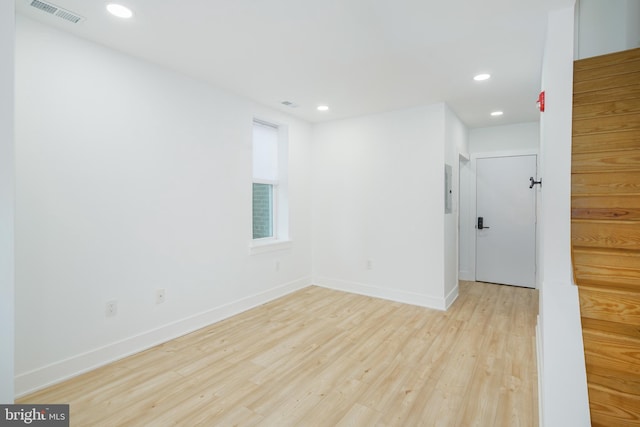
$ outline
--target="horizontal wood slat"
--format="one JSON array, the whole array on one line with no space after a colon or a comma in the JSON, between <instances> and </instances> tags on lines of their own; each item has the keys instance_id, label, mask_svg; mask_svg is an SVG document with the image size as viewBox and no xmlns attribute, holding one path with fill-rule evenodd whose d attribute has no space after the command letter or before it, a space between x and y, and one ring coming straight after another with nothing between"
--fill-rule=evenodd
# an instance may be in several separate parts
<instances>
[{"instance_id":1,"label":"horizontal wood slat","mask_svg":"<svg viewBox=\"0 0 640 427\"><path fill-rule=\"evenodd\" d=\"M604 209L608 208L613 209L622 206L631 210L640 208L640 197L636 194L615 194L607 195L606 193L594 194L577 195L572 197L572 207L579 209L589 208L595 206Z\"/></svg>"},{"instance_id":2,"label":"horizontal wood slat","mask_svg":"<svg viewBox=\"0 0 640 427\"><path fill-rule=\"evenodd\" d=\"M633 149L636 150L640 149L640 130L631 130L624 132L620 131L616 132L591 134L574 135L572 139L572 153L602 152Z\"/></svg>"},{"instance_id":3,"label":"horizontal wood slat","mask_svg":"<svg viewBox=\"0 0 640 427\"><path fill-rule=\"evenodd\" d=\"M579 247L586 247L605 248L635 250L640 250L640 224L632 221L624 222L572 220L572 245Z\"/></svg>"},{"instance_id":4,"label":"horizontal wood slat","mask_svg":"<svg viewBox=\"0 0 640 427\"><path fill-rule=\"evenodd\" d=\"M634 99L630 99L626 100L618 100L599 103L578 105L573 107L573 118L576 120L596 118L599 118L608 116L634 114L640 113L640 104Z\"/></svg>"},{"instance_id":5,"label":"horizontal wood slat","mask_svg":"<svg viewBox=\"0 0 640 427\"><path fill-rule=\"evenodd\" d=\"M583 286L579 288L579 296L581 307L581 316L584 318L594 319L609 322L609 324L591 324L591 328L599 327L608 332L613 332L625 335L632 334L636 339L640 339L640 293L627 291L609 290L605 290ZM624 329L624 325L620 325L620 323L626 324L632 329ZM583 325L583 327L588 327L588 325Z\"/></svg>"},{"instance_id":6,"label":"horizontal wood slat","mask_svg":"<svg viewBox=\"0 0 640 427\"><path fill-rule=\"evenodd\" d=\"M575 94L598 91L605 89L616 88L633 85L638 83L637 73L626 73L624 74L620 74L604 77L596 80L576 81L574 79L573 92Z\"/></svg>"},{"instance_id":7,"label":"horizontal wood slat","mask_svg":"<svg viewBox=\"0 0 640 427\"><path fill-rule=\"evenodd\" d=\"M596 332L583 328L583 337L585 352L585 356L589 363L604 367L621 372L628 372L632 374L631 378L637 377L640 373L640 341L611 334Z\"/></svg>"},{"instance_id":8,"label":"horizontal wood slat","mask_svg":"<svg viewBox=\"0 0 640 427\"><path fill-rule=\"evenodd\" d=\"M628 171L624 172L582 173L572 174L571 190L578 207L596 206L603 207L615 207L619 206L632 207L640 207L640 171ZM615 198L625 194L632 195L619 202L625 203L622 205L614 205L610 204L609 199L599 199L591 201L599 204L581 204L581 198L574 197L589 194L605 194L611 198ZM600 205L600 203L605 203L605 205Z\"/></svg>"},{"instance_id":9,"label":"horizontal wood slat","mask_svg":"<svg viewBox=\"0 0 640 427\"><path fill-rule=\"evenodd\" d=\"M629 58L626 60L608 64L598 64L588 68L580 67L574 70L574 79L580 81L594 80L609 76L620 74L625 74L631 72L640 72L640 61L636 58Z\"/></svg>"},{"instance_id":10,"label":"horizontal wood slat","mask_svg":"<svg viewBox=\"0 0 640 427\"><path fill-rule=\"evenodd\" d=\"M604 132L630 131L631 130L635 131L640 130L640 114L629 114L625 115L618 115L598 117L597 120L591 119L581 119L573 121L573 135Z\"/></svg>"},{"instance_id":11,"label":"horizontal wood slat","mask_svg":"<svg viewBox=\"0 0 640 427\"><path fill-rule=\"evenodd\" d=\"M574 219L586 219L605 220L612 219L635 220L640 220L640 209L607 208L572 208L571 212L571 217Z\"/></svg>"},{"instance_id":12,"label":"horizontal wood slat","mask_svg":"<svg viewBox=\"0 0 640 427\"><path fill-rule=\"evenodd\" d=\"M630 269L618 268L607 266L587 265L576 263L574 265L574 275L577 286L596 286L601 288L616 289L626 289L636 292L640 291L640 272L636 269Z\"/></svg>"},{"instance_id":13,"label":"horizontal wood slat","mask_svg":"<svg viewBox=\"0 0 640 427\"><path fill-rule=\"evenodd\" d=\"M590 402L591 416L591 427L637 427L640 423L640 399L637 395L633 394L615 392L610 389L590 384L588 390Z\"/></svg>"},{"instance_id":14,"label":"horizontal wood slat","mask_svg":"<svg viewBox=\"0 0 640 427\"><path fill-rule=\"evenodd\" d=\"M600 366L587 364L587 368L591 374L590 378L592 383L601 387L610 389L617 392L634 394L638 390L640 390L640 376L631 376L628 374L623 372L611 370Z\"/></svg>"},{"instance_id":15,"label":"horizontal wood slat","mask_svg":"<svg viewBox=\"0 0 640 427\"><path fill-rule=\"evenodd\" d=\"M640 59L640 47L623 51L582 59L574 62L574 72L578 77L580 76L579 72L590 69L597 68L605 68L609 66L613 66L630 62L636 61Z\"/></svg>"},{"instance_id":16,"label":"horizontal wood slat","mask_svg":"<svg viewBox=\"0 0 640 427\"><path fill-rule=\"evenodd\" d=\"M576 174L588 172L604 172L627 171L640 171L640 150L622 150L604 153L574 153L572 157L572 173Z\"/></svg>"},{"instance_id":17,"label":"horizontal wood slat","mask_svg":"<svg viewBox=\"0 0 640 427\"><path fill-rule=\"evenodd\" d=\"M574 263L579 263L595 265L604 265L616 267L633 269L632 268L640 269L640 252L611 249L597 248L584 248L574 247L572 253Z\"/></svg>"},{"instance_id":18,"label":"horizontal wood slat","mask_svg":"<svg viewBox=\"0 0 640 427\"><path fill-rule=\"evenodd\" d=\"M632 338L640 341L640 327L633 325L596 319L585 317L581 317L582 326L585 329L597 331L604 333L610 333L616 335L616 336Z\"/></svg>"},{"instance_id":19,"label":"horizontal wood slat","mask_svg":"<svg viewBox=\"0 0 640 427\"><path fill-rule=\"evenodd\" d=\"M608 89L600 88L596 91L593 91L581 93L574 93L573 98L573 105L578 106L591 103L599 103L614 100L637 99L640 92L640 83L635 83L628 86L606 88Z\"/></svg>"}]
</instances>

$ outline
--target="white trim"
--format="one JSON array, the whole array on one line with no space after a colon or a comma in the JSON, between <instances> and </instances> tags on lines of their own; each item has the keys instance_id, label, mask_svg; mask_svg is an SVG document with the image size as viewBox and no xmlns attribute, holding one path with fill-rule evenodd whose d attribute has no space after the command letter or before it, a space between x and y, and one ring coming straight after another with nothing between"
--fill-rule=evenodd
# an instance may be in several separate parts
<instances>
[{"instance_id":1,"label":"white trim","mask_svg":"<svg viewBox=\"0 0 640 427\"><path fill-rule=\"evenodd\" d=\"M458 297L459 295L459 285L456 285L449 293L449 294L445 296L444 301L445 306L445 310L448 310Z\"/></svg>"},{"instance_id":2,"label":"white trim","mask_svg":"<svg viewBox=\"0 0 640 427\"><path fill-rule=\"evenodd\" d=\"M537 368L538 390L538 410L539 414L538 418L539 422L539 427L543 427L544 424L543 419L543 398L542 394L543 386L543 361L542 340L540 332L540 315L537 315L536 325L535 329L536 339L536 346Z\"/></svg>"},{"instance_id":3,"label":"white trim","mask_svg":"<svg viewBox=\"0 0 640 427\"><path fill-rule=\"evenodd\" d=\"M504 150L484 152L477 152L471 154L471 160L473 163L476 159L481 158L507 157L523 156L530 155L534 155L539 156L539 150L534 148L529 149L515 150Z\"/></svg>"},{"instance_id":4,"label":"white trim","mask_svg":"<svg viewBox=\"0 0 640 427\"><path fill-rule=\"evenodd\" d=\"M252 182L254 184L260 184L276 186L279 184L279 181L277 180L257 179L255 177Z\"/></svg>"},{"instance_id":5,"label":"white trim","mask_svg":"<svg viewBox=\"0 0 640 427\"><path fill-rule=\"evenodd\" d=\"M304 277L272 288L267 290L176 321L148 331L45 366L34 370L16 375L15 380L16 397L20 397L38 390L68 379L123 358L184 335L288 294L311 285L311 277Z\"/></svg>"},{"instance_id":6,"label":"white trim","mask_svg":"<svg viewBox=\"0 0 640 427\"><path fill-rule=\"evenodd\" d=\"M274 122L262 120L254 117L253 120L254 124L256 124L272 129L278 130L280 126L280 124L272 123Z\"/></svg>"},{"instance_id":7,"label":"white trim","mask_svg":"<svg viewBox=\"0 0 640 427\"><path fill-rule=\"evenodd\" d=\"M438 297L398 290L393 290L378 287L367 284L323 277L318 277L314 279L314 285L326 288L377 298L434 309L445 311L448 307L447 302L450 301L449 305L457 298L458 289L457 285L446 298Z\"/></svg>"},{"instance_id":8,"label":"white trim","mask_svg":"<svg viewBox=\"0 0 640 427\"><path fill-rule=\"evenodd\" d=\"M289 249L293 246L293 242L290 240L281 240L274 238L266 238L264 239L257 239L253 240L249 247L249 251L250 255L261 254L261 253L270 252L281 250L285 250Z\"/></svg>"},{"instance_id":9,"label":"white trim","mask_svg":"<svg viewBox=\"0 0 640 427\"><path fill-rule=\"evenodd\" d=\"M288 180L289 168L288 164L289 148L289 125L277 120L266 120L254 116L252 123L272 128L277 130L277 153L278 157L277 164L278 180L269 180L252 178L252 183L272 185L272 231L273 237L263 239L270 240L272 244L276 244L270 249L262 248L267 244L255 243L261 239L252 240L250 244L250 253L253 254L282 249L286 248L285 242L289 240L290 236L289 217L289 197ZM250 226L251 224L251 232L250 236L253 236L253 217ZM260 248L253 250L254 247Z\"/></svg>"}]
</instances>

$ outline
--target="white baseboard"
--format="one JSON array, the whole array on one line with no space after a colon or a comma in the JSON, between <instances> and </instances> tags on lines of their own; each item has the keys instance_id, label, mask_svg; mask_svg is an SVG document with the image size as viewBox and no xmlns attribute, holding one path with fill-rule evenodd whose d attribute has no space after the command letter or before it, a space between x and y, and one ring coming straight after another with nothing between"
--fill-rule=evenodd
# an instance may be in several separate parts
<instances>
[{"instance_id":1,"label":"white baseboard","mask_svg":"<svg viewBox=\"0 0 640 427\"><path fill-rule=\"evenodd\" d=\"M543 365L542 348L542 344L540 330L540 317L538 314L536 321L535 333L536 335L536 347L537 367L538 389L538 403L539 421L538 425L541 427L544 425L543 414L543 401L542 397L543 383Z\"/></svg>"},{"instance_id":2,"label":"white baseboard","mask_svg":"<svg viewBox=\"0 0 640 427\"><path fill-rule=\"evenodd\" d=\"M457 285L447 298L436 297L404 291L378 287L361 283L323 277L316 277L314 280L314 285L327 288L378 298L440 310L446 310L448 297L453 302L457 296L458 290Z\"/></svg>"},{"instance_id":3,"label":"white baseboard","mask_svg":"<svg viewBox=\"0 0 640 427\"><path fill-rule=\"evenodd\" d=\"M185 318L135 336L130 337L64 360L24 373L15 376L15 390L17 398L89 371L189 333L250 309L311 285L311 277L305 277L235 301Z\"/></svg>"},{"instance_id":4,"label":"white baseboard","mask_svg":"<svg viewBox=\"0 0 640 427\"><path fill-rule=\"evenodd\" d=\"M450 291L448 295L445 296L444 300L445 306L445 310L447 310L455 301L459 295L459 285L455 284L457 285Z\"/></svg>"}]
</instances>

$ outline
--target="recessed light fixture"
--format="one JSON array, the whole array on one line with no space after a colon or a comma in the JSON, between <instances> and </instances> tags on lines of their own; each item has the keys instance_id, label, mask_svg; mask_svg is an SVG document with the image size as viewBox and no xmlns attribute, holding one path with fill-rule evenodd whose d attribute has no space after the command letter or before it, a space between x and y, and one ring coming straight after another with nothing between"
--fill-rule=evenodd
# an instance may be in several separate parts
<instances>
[{"instance_id":1,"label":"recessed light fixture","mask_svg":"<svg viewBox=\"0 0 640 427\"><path fill-rule=\"evenodd\" d=\"M330 108L326 105L319 105L317 108L318 111L328 111L329 109Z\"/></svg>"},{"instance_id":2,"label":"recessed light fixture","mask_svg":"<svg viewBox=\"0 0 640 427\"><path fill-rule=\"evenodd\" d=\"M491 75L489 74L484 73L482 74L475 75L473 79L476 81L484 81L490 79Z\"/></svg>"},{"instance_id":3,"label":"recessed light fixture","mask_svg":"<svg viewBox=\"0 0 640 427\"><path fill-rule=\"evenodd\" d=\"M132 10L127 7L120 4L114 3L109 3L106 7L107 11L113 15L120 18L126 19L131 18L133 14Z\"/></svg>"},{"instance_id":4,"label":"recessed light fixture","mask_svg":"<svg viewBox=\"0 0 640 427\"><path fill-rule=\"evenodd\" d=\"M489 113L492 115L490 116L498 117L496 116L501 116L503 115L503 111L496 111Z\"/></svg>"}]
</instances>

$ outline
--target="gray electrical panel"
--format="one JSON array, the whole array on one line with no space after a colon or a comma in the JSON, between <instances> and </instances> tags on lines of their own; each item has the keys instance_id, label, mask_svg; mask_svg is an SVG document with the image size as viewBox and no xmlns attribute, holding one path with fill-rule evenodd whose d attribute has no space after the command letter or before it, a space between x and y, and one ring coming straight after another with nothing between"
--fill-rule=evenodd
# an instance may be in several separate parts
<instances>
[{"instance_id":1,"label":"gray electrical panel","mask_svg":"<svg viewBox=\"0 0 640 427\"><path fill-rule=\"evenodd\" d=\"M451 165L445 164L445 181L444 179L445 184L444 188L445 208L445 214L449 214L452 213L452 169Z\"/></svg>"}]
</instances>

